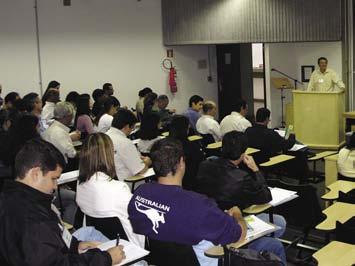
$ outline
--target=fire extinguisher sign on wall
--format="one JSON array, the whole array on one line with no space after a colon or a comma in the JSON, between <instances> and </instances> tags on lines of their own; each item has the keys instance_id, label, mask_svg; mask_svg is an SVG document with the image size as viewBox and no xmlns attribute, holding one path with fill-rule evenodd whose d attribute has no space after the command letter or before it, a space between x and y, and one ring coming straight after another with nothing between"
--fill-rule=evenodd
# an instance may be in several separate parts
<instances>
[{"instance_id":1,"label":"fire extinguisher sign on wall","mask_svg":"<svg viewBox=\"0 0 355 266\"><path fill-rule=\"evenodd\" d=\"M175 93L177 92L177 88L176 77L177 73L175 68L171 59L164 59L163 62L163 67L169 71L169 85L171 93Z\"/></svg>"}]
</instances>

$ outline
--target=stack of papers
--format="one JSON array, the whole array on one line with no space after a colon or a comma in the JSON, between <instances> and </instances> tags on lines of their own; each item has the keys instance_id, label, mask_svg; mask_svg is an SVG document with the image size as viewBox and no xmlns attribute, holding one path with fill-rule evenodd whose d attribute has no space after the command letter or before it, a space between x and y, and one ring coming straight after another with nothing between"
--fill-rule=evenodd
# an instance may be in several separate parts
<instances>
[{"instance_id":1,"label":"stack of papers","mask_svg":"<svg viewBox=\"0 0 355 266\"><path fill-rule=\"evenodd\" d=\"M244 218L247 224L248 229L247 231L246 238L247 240L251 240L256 239L271 233L279 229L278 227L272 224L265 222L254 215L251 215Z\"/></svg>"},{"instance_id":2,"label":"stack of papers","mask_svg":"<svg viewBox=\"0 0 355 266\"><path fill-rule=\"evenodd\" d=\"M272 201L269 202L269 204L275 207L289 201L294 199L298 197L297 192L295 191L288 190L275 187L276 188L269 188L271 192L272 196Z\"/></svg>"},{"instance_id":3,"label":"stack of papers","mask_svg":"<svg viewBox=\"0 0 355 266\"><path fill-rule=\"evenodd\" d=\"M298 144L294 144L294 146L290 149L288 150L291 151L297 151L307 147L306 145Z\"/></svg>"},{"instance_id":4,"label":"stack of papers","mask_svg":"<svg viewBox=\"0 0 355 266\"><path fill-rule=\"evenodd\" d=\"M148 255L149 253L150 252L144 249L125 240L121 239L119 245L122 245L125 253L126 258L120 263L116 265L124 265L138 260ZM98 247L100 250L105 251L115 246L116 244L116 240L112 240L99 245Z\"/></svg>"}]
</instances>

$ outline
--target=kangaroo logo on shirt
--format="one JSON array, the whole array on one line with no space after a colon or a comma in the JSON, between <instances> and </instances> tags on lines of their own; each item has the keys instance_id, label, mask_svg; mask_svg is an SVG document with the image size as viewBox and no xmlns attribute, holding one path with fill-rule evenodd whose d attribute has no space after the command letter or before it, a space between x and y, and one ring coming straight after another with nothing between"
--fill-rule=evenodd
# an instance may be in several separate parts
<instances>
[{"instance_id":1,"label":"kangaroo logo on shirt","mask_svg":"<svg viewBox=\"0 0 355 266\"><path fill-rule=\"evenodd\" d=\"M165 219L164 215L170 210L170 207L145 199L139 196L136 197L135 206L137 211L146 215L148 219L152 222L152 230L157 234L158 234L159 222L160 222L165 225ZM153 206L163 210L165 211L158 210L150 206ZM145 204L141 203L144 202Z\"/></svg>"}]
</instances>

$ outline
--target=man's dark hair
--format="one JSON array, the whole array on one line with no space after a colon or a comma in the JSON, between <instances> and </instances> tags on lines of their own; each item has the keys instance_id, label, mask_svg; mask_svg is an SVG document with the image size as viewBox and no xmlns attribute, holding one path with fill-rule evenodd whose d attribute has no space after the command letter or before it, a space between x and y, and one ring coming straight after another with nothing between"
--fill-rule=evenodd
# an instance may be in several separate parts
<instances>
[{"instance_id":1,"label":"man's dark hair","mask_svg":"<svg viewBox=\"0 0 355 266\"><path fill-rule=\"evenodd\" d=\"M50 89L59 87L60 85L61 84L57 81L54 80L49 82L45 93Z\"/></svg>"},{"instance_id":2,"label":"man's dark hair","mask_svg":"<svg viewBox=\"0 0 355 266\"><path fill-rule=\"evenodd\" d=\"M328 64L328 59L325 57L321 57L317 59L319 60L317 61L318 63L319 66L321 60L325 60Z\"/></svg>"},{"instance_id":3,"label":"man's dark hair","mask_svg":"<svg viewBox=\"0 0 355 266\"><path fill-rule=\"evenodd\" d=\"M158 97L158 101L170 100L169 99L167 95L166 95L159 95Z\"/></svg>"},{"instance_id":4,"label":"man's dark hair","mask_svg":"<svg viewBox=\"0 0 355 266\"><path fill-rule=\"evenodd\" d=\"M17 97L19 97L19 94L16 92L11 92L7 94L4 99L5 104L9 103L7 102L14 103Z\"/></svg>"},{"instance_id":5,"label":"man's dark hair","mask_svg":"<svg viewBox=\"0 0 355 266\"><path fill-rule=\"evenodd\" d=\"M27 142L16 155L15 164L15 176L20 179L24 178L29 170L39 166L44 175L50 171L54 171L59 165L63 170L65 166L65 160L63 156L59 150L52 144L43 140L39 139L34 139Z\"/></svg>"},{"instance_id":6,"label":"man's dark hair","mask_svg":"<svg viewBox=\"0 0 355 266\"><path fill-rule=\"evenodd\" d=\"M27 112L32 112L34 108L36 100L39 95L37 93L31 92L33 93L29 93L24 96L23 99L25 106Z\"/></svg>"},{"instance_id":7,"label":"man's dark hair","mask_svg":"<svg viewBox=\"0 0 355 266\"><path fill-rule=\"evenodd\" d=\"M214 108L215 106L214 104L210 102L206 102L205 104L204 102L202 109L205 114Z\"/></svg>"},{"instance_id":8,"label":"man's dark hair","mask_svg":"<svg viewBox=\"0 0 355 266\"><path fill-rule=\"evenodd\" d=\"M259 108L256 113L256 122L263 122L270 118L270 114L271 114L270 110L266 108Z\"/></svg>"},{"instance_id":9,"label":"man's dark hair","mask_svg":"<svg viewBox=\"0 0 355 266\"><path fill-rule=\"evenodd\" d=\"M246 101L242 99L238 99L232 106L232 110L237 112L241 112L241 110L246 108L247 107L247 103Z\"/></svg>"},{"instance_id":10,"label":"man's dark hair","mask_svg":"<svg viewBox=\"0 0 355 266\"><path fill-rule=\"evenodd\" d=\"M240 158L241 154L245 152L248 146L248 140L244 133L239 132L235 131L231 131L224 135L222 142L222 157L231 160L237 160Z\"/></svg>"},{"instance_id":11,"label":"man's dark hair","mask_svg":"<svg viewBox=\"0 0 355 266\"><path fill-rule=\"evenodd\" d=\"M110 90L110 86L112 86L112 84L110 83L107 83L103 84L103 90L104 92L108 90Z\"/></svg>"},{"instance_id":12,"label":"man's dark hair","mask_svg":"<svg viewBox=\"0 0 355 266\"><path fill-rule=\"evenodd\" d=\"M150 152L150 156L152 160L152 165L154 170L157 177L165 177L170 173L173 175L175 175L177 168L179 162L182 157L184 157L183 147L180 141L169 137L155 142L153 145Z\"/></svg>"},{"instance_id":13,"label":"man's dark hair","mask_svg":"<svg viewBox=\"0 0 355 266\"><path fill-rule=\"evenodd\" d=\"M181 141L187 141L188 136L189 122L188 118L182 115L174 115L171 121L169 128L169 136L177 139Z\"/></svg>"},{"instance_id":14,"label":"man's dark hair","mask_svg":"<svg viewBox=\"0 0 355 266\"><path fill-rule=\"evenodd\" d=\"M201 101L203 102L204 100L201 96L197 95L194 95L190 97L189 102L189 107L192 107L193 102L195 104L196 104Z\"/></svg>"},{"instance_id":15,"label":"man's dark hair","mask_svg":"<svg viewBox=\"0 0 355 266\"><path fill-rule=\"evenodd\" d=\"M147 87L143 88L143 89L139 91L138 95L140 96L138 97L144 97L148 94L153 92L151 88Z\"/></svg>"},{"instance_id":16,"label":"man's dark hair","mask_svg":"<svg viewBox=\"0 0 355 266\"><path fill-rule=\"evenodd\" d=\"M124 109L119 109L117 113L114 116L112 123L112 127L114 127L121 130L123 128L127 125L129 125L129 127L132 127L135 123L139 122L138 121L136 117L133 113L132 111Z\"/></svg>"},{"instance_id":17,"label":"man's dark hair","mask_svg":"<svg viewBox=\"0 0 355 266\"><path fill-rule=\"evenodd\" d=\"M95 89L92 94L92 96L95 102L97 102L99 99L101 97L105 94L104 91L105 90L99 89Z\"/></svg>"},{"instance_id":18,"label":"man's dark hair","mask_svg":"<svg viewBox=\"0 0 355 266\"><path fill-rule=\"evenodd\" d=\"M22 99L18 99L14 101L13 104L13 108L17 110L17 111L21 113L26 112L26 104L24 100Z\"/></svg>"}]
</instances>

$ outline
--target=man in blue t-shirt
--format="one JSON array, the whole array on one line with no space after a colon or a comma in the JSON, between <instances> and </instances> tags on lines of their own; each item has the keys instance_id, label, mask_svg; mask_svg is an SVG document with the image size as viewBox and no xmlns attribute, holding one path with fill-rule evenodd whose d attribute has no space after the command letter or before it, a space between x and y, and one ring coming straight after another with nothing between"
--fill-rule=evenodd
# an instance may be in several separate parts
<instances>
[{"instance_id":1,"label":"man in blue t-shirt","mask_svg":"<svg viewBox=\"0 0 355 266\"><path fill-rule=\"evenodd\" d=\"M165 242L171 242L188 245L192 245L198 260L201 265L218 265L217 259L206 258L203 252L213 245L224 245L245 239L246 231L246 224L238 207L234 207L224 212L220 210L214 200L210 199L203 195L182 189L181 185L185 170L185 164L182 146L180 142L171 138L167 138L158 141L153 146L150 153L154 170L158 179L158 183L150 183L142 185L135 192L128 206L128 213L134 232L148 236L148 238Z\"/></svg>"}]
</instances>

